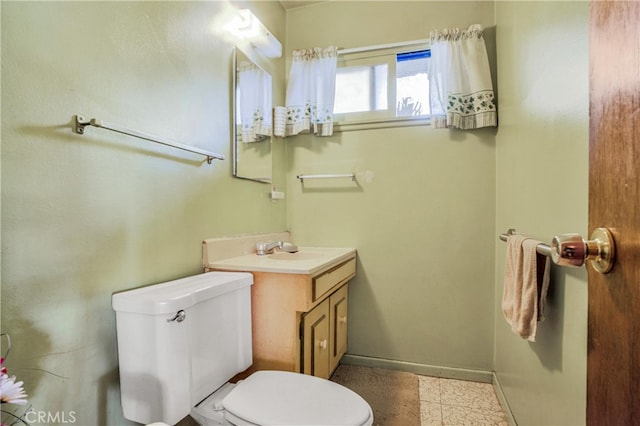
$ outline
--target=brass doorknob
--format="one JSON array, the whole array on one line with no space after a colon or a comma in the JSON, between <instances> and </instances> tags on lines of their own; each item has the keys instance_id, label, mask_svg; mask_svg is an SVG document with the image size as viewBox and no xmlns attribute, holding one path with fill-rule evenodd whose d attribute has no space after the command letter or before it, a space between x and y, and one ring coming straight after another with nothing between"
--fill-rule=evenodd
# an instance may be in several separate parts
<instances>
[{"instance_id":1,"label":"brass doorknob","mask_svg":"<svg viewBox=\"0 0 640 426\"><path fill-rule=\"evenodd\" d=\"M615 245L613 237L610 231L606 228L598 228L593 231L590 240L585 240L578 234L563 234L554 237L551 244L551 255L553 262L561 266L565 266L578 267L583 265L585 261L589 261L596 271L605 274L611 270L614 264L615 252Z\"/></svg>"}]
</instances>

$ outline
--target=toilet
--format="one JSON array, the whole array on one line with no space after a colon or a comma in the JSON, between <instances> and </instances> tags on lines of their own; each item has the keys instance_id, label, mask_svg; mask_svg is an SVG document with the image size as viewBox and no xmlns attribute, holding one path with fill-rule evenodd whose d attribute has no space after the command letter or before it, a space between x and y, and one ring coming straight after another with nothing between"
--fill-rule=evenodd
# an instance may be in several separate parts
<instances>
[{"instance_id":1,"label":"toilet","mask_svg":"<svg viewBox=\"0 0 640 426\"><path fill-rule=\"evenodd\" d=\"M251 287L254 278L250 273L232 272L209 272L194 276L117 293L112 296L112 305L116 315L121 400L125 418L144 424L158 423L175 424L189 414L199 423L205 425L325 425L358 426L373 425L372 409L362 397L343 386L322 378L287 371L257 371L238 383L228 383L229 379L252 365L251 311Z\"/></svg>"}]
</instances>

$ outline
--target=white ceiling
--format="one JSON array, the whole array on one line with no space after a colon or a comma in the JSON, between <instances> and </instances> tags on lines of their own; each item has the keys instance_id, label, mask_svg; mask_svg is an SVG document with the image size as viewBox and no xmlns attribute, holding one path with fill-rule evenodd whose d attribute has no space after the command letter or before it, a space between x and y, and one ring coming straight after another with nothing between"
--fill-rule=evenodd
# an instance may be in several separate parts
<instances>
[{"instance_id":1,"label":"white ceiling","mask_svg":"<svg viewBox=\"0 0 640 426\"><path fill-rule=\"evenodd\" d=\"M325 2L327 0L280 0L280 2L285 9L291 9L293 8L305 6L313 4Z\"/></svg>"}]
</instances>

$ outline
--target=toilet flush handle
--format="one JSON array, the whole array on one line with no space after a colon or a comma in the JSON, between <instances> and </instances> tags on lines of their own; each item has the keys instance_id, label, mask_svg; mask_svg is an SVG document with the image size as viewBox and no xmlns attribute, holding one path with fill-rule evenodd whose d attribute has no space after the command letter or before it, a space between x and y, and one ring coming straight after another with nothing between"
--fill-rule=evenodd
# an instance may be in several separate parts
<instances>
[{"instance_id":1,"label":"toilet flush handle","mask_svg":"<svg viewBox=\"0 0 640 426\"><path fill-rule=\"evenodd\" d=\"M175 315L174 317L166 320L168 322L174 322L174 321L179 323L183 321L186 317L186 314L184 310L179 310Z\"/></svg>"}]
</instances>

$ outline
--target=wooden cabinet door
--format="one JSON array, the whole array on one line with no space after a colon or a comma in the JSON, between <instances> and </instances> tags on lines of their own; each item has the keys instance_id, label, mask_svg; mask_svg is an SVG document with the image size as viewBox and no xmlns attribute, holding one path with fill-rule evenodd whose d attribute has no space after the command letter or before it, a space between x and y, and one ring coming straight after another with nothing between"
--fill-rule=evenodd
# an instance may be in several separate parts
<instances>
[{"instance_id":1,"label":"wooden cabinet door","mask_svg":"<svg viewBox=\"0 0 640 426\"><path fill-rule=\"evenodd\" d=\"M330 296L330 361L329 370L331 374L338 365L340 360L347 350L347 317L348 295L348 286L345 285Z\"/></svg>"},{"instance_id":2,"label":"wooden cabinet door","mask_svg":"<svg viewBox=\"0 0 640 426\"><path fill-rule=\"evenodd\" d=\"M330 353L329 348L329 331L330 327L329 308L329 299L327 299L306 314L303 319L303 343L304 373L324 378L329 378L329 357Z\"/></svg>"}]
</instances>

